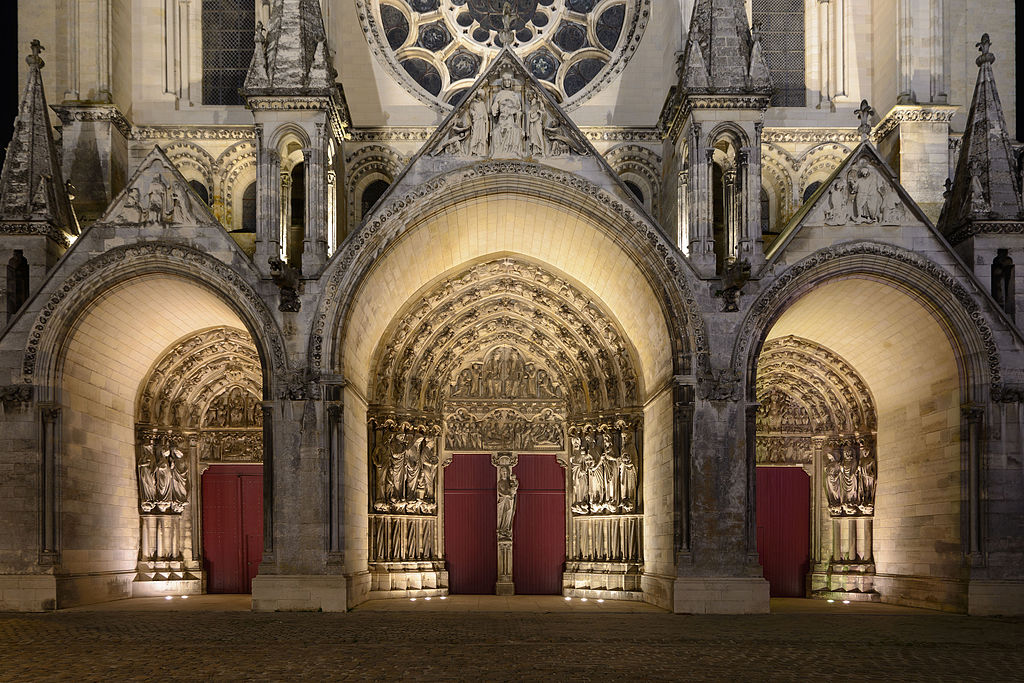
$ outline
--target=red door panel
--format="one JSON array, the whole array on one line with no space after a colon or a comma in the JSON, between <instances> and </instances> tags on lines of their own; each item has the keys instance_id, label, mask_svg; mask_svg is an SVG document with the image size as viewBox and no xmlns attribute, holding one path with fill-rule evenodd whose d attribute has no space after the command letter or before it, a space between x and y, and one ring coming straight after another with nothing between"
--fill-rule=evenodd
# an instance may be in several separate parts
<instances>
[{"instance_id":1,"label":"red door panel","mask_svg":"<svg viewBox=\"0 0 1024 683\"><path fill-rule=\"evenodd\" d=\"M809 529L810 479L802 468L784 467L758 467L756 471L756 504L757 546L764 577L769 581L771 597L805 597L805 578L809 568Z\"/></svg>"},{"instance_id":2,"label":"red door panel","mask_svg":"<svg viewBox=\"0 0 1024 683\"><path fill-rule=\"evenodd\" d=\"M517 594L560 594L562 587L562 575L565 559L565 473L553 454L521 454L514 472L519 481L517 504L513 526L513 580Z\"/></svg>"},{"instance_id":3,"label":"red door panel","mask_svg":"<svg viewBox=\"0 0 1024 683\"><path fill-rule=\"evenodd\" d=\"M239 465L235 466L213 466L202 474L203 554L207 576L207 592L212 593L251 593L251 581L258 569L263 547L262 518L262 465Z\"/></svg>"},{"instance_id":4,"label":"red door panel","mask_svg":"<svg viewBox=\"0 0 1024 683\"><path fill-rule=\"evenodd\" d=\"M449 591L454 594L494 594L497 575L497 539L496 470L490 462L490 456L486 454L455 454L451 464L444 469L444 528L445 550L449 574Z\"/></svg>"}]
</instances>

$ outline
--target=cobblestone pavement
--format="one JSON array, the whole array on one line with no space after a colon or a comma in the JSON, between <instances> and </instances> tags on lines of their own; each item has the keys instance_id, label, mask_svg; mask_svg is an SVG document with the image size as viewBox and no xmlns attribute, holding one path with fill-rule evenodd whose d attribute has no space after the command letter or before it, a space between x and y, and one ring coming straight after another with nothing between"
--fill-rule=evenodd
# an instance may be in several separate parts
<instances>
[{"instance_id":1,"label":"cobblestone pavement","mask_svg":"<svg viewBox=\"0 0 1024 683\"><path fill-rule=\"evenodd\" d=\"M853 609L792 607L766 616L683 616L607 604L601 609L502 612L447 609L432 604L430 610L361 609L345 614L251 612L203 610L199 600L153 607L154 603L100 610L79 609L47 614L0 614L0 679L5 680L375 680L734 680L867 680L991 681L1024 680L1024 620L979 618L881 607Z\"/></svg>"}]
</instances>

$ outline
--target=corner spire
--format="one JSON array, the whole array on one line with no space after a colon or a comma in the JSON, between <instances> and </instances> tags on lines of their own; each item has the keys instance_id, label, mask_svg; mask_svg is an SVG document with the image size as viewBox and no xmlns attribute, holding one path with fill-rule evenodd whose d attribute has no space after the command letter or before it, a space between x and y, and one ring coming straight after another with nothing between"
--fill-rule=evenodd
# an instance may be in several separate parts
<instances>
[{"instance_id":1,"label":"corner spire","mask_svg":"<svg viewBox=\"0 0 1024 683\"><path fill-rule=\"evenodd\" d=\"M37 229L28 231L48 235L60 242L66 242L63 233L77 235L79 231L69 196L69 189L64 180L52 133L41 73L45 64L40 54L45 50L37 39L31 42L31 54L25 58L29 68L26 86L20 103L14 130L0 178L0 216L6 223L15 221L37 224Z\"/></svg>"},{"instance_id":2,"label":"corner spire","mask_svg":"<svg viewBox=\"0 0 1024 683\"><path fill-rule=\"evenodd\" d=\"M971 220L1024 220L1024 206L1016 181L1018 171L994 79L992 67L996 57L991 51L991 42L987 32L976 45L980 53L976 60L979 72L952 184L939 223L940 229L950 237Z\"/></svg>"},{"instance_id":3,"label":"corner spire","mask_svg":"<svg viewBox=\"0 0 1024 683\"><path fill-rule=\"evenodd\" d=\"M273 0L270 13L269 30L264 37L263 24L257 26L254 54L243 89L249 92L271 90L283 95L288 91L321 91L333 87L336 75L326 48L326 36L319 0Z\"/></svg>"},{"instance_id":4,"label":"corner spire","mask_svg":"<svg viewBox=\"0 0 1024 683\"><path fill-rule=\"evenodd\" d=\"M693 10L683 62L681 85L685 90L722 94L771 94L771 84L757 30L752 32L747 21L743 0L697 0Z\"/></svg>"}]
</instances>

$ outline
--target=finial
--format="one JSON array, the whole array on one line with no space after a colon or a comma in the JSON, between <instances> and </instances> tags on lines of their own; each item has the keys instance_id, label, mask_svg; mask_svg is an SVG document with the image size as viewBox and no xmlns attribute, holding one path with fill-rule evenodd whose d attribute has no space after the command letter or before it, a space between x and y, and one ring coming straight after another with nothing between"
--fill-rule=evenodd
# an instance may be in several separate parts
<instances>
[{"instance_id":1,"label":"finial","mask_svg":"<svg viewBox=\"0 0 1024 683\"><path fill-rule=\"evenodd\" d=\"M511 2L507 0L503 3L502 12L502 28L498 33L498 37L503 46L510 46L513 40L513 32L511 26L513 18L513 10Z\"/></svg>"},{"instance_id":2,"label":"finial","mask_svg":"<svg viewBox=\"0 0 1024 683\"><path fill-rule=\"evenodd\" d=\"M46 64L39 55L45 48L41 45L40 40L36 39L31 41L30 47L33 53L26 58L26 62L31 68L40 69Z\"/></svg>"},{"instance_id":3,"label":"finial","mask_svg":"<svg viewBox=\"0 0 1024 683\"><path fill-rule=\"evenodd\" d=\"M255 42L261 43L265 42L265 29L264 25L262 21L257 21L255 31Z\"/></svg>"},{"instance_id":4,"label":"finial","mask_svg":"<svg viewBox=\"0 0 1024 683\"><path fill-rule=\"evenodd\" d=\"M867 140L870 135L872 127L870 121L871 117L875 115L875 112L866 99L863 99L859 108L854 112L860 121L858 129L862 140Z\"/></svg>"},{"instance_id":5,"label":"finial","mask_svg":"<svg viewBox=\"0 0 1024 683\"><path fill-rule=\"evenodd\" d=\"M988 34L986 33L982 35L980 42L975 45L978 47L981 54L976 59L976 64L980 67L986 64L992 64L995 60L995 56L990 51L992 45Z\"/></svg>"}]
</instances>

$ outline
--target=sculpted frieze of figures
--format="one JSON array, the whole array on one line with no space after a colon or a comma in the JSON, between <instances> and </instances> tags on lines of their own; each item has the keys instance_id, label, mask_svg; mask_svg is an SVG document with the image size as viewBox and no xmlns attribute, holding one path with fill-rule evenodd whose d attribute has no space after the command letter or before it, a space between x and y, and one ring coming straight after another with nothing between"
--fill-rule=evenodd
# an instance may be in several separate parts
<instances>
[{"instance_id":1,"label":"sculpted frieze of figures","mask_svg":"<svg viewBox=\"0 0 1024 683\"><path fill-rule=\"evenodd\" d=\"M510 67L499 70L499 76L481 87L471 95L468 106L455 114L438 146L431 153L435 155L505 158L537 158L562 156L570 153L586 154L586 146L571 133L568 125L539 92L526 85L524 79Z\"/></svg>"},{"instance_id":2,"label":"sculpted frieze of figures","mask_svg":"<svg viewBox=\"0 0 1024 683\"><path fill-rule=\"evenodd\" d=\"M877 461L874 436L869 435L855 435L842 437L834 437L826 440L824 456L824 485L830 514L835 517L871 516L874 512L874 503L877 480Z\"/></svg>"},{"instance_id":3,"label":"sculpted frieze of figures","mask_svg":"<svg viewBox=\"0 0 1024 683\"><path fill-rule=\"evenodd\" d=\"M145 513L181 513L189 502L188 489L189 472L188 455L189 448L185 437L176 434L154 431L140 433L138 439L136 468L139 492L140 510Z\"/></svg>"},{"instance_id":4,"label":"sculpted frieze of figures","mask_svg":"<svg viewBox=\"0 0 1024 683\"><path fill-rule=\"evenodd\" d=\"M815 448L812 437L806 436L764 436L759 434L756 438L756 463L761 464L782 464L805 465L813 462Z\"/></svg>"},{"instance_id":5,"label":"sculpted frieze of figures","mask_svg":"<svg viewBox=\"0 0 1024 683\"><path fill-rule=\"evenodd\" d=\"M863 157L858 161L844 174L835 178L829 188L824 213L824 224L831 226L843 226L853 224L868 224L899 225L905 218L905 208L894 187L882 177L880 169Z\"/></svg>"},{"instance_id":6,"label":"sculpted frieze of figures","mask_svg":"<svg viewBox=\"0 0 1024 683\"><path fill-rule=\"evenodd\" d=\"M204 430L198 435L199 459L204 462L261 462L263 455L263 436L261 430L246 430L242 431L227 429L225 430Z\"/></svg>"},{"instance_id":7,"label":"sculpted frieze of figures","mask_svg":"<svg viewBox=\"0 0 1024 683\"><path fill-rule=\"evenodd\" d=\"M572 425L569 429L569 465L572 491L571 508L575 515L635 513L640 511L641 451L642 443L639 422L619 420L612 423L589 423Z\"/></svg>"},{"instance_id":8,"label":"sculpted frieze of figures","mask_svg":"<svg viewBox=\"0 0 1024 683\"><path fill-rule=\"evenodd\" d=\"M180 225L185 226L196 225L206 218L206 211L199 206L184 181L167 167L161 158L154 158L139 176L135 184L129 187L112 217L112 222L118 224L144 224L155 223L163 225Z\"/></svg>"},{"instance_id":9,"label":"sculpted frieze of figures","mask_svg":"<svg viewBox=\"0 0 1024 683\"><path fill-rule=\"evenodd\" d=\"M401 317L389 335L389 342L378 353L373 402L419 410L438 410L445 398L564 398L573 409L580 412L610 407L631 407L637 402L638 380L626 340L606 314L579 290L536 266L507 258L475 265L466 272L444 281ZM501 346L512 348L494 353Z\"/></svg>"},{"instance_id":10,"label":"sculpted frieze of figures","mask_svg":"<svg viewBox=\"0 0 1024 683\"><path fill-rule=\"evenodd\" d=\"M544 407L532 419L516 408L494 408L479 415L473 413L481 406L452 404L457 405L445 421L445 451L473 449L497 449L521 451L541 451L562 450L564 446L564 418L555 407Z\"/></svg>"},{"instance_id":11,"label":"sculpted frieze of figures","mask_svg":"<svg viewBox=\"0 0 1024 683\"><path fill-rule=\"evenodd\" d=\"M524 398L549 399L562 398L562 388L556 385L548 371L524 359L521 353L514 348L502 347L492 351L483 361L473 363L459 372L455 383L450 386L449 396L453 398L500 398L517 399Z\"/></svg>"},{"instance_id":12,"label":"sculpted frieze of figures","mask_svg":"<svg viewBox=\"0 0 1024 683\"><path fill-rule=\"evenodd\" d=\"M434 515L437 510L436 494L438 458L437 446L440 427L432 424L415 424L385 417L371 418L368 425L371 490L371 511L379 513L418 515Z\"/></svg>"}]
</instances>

